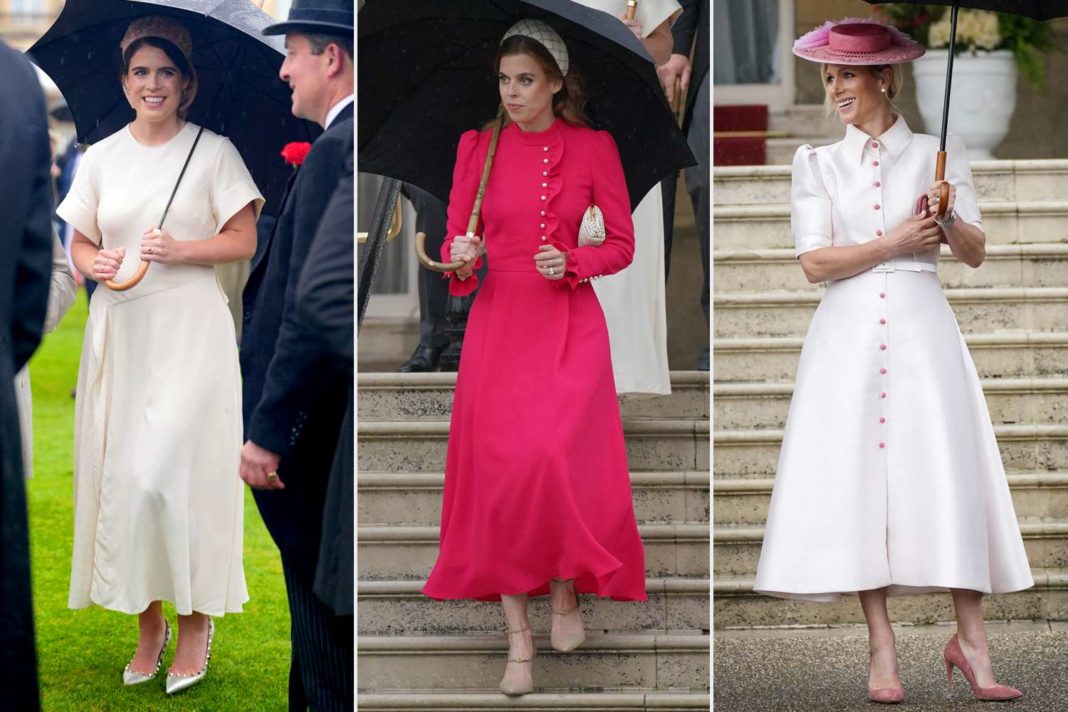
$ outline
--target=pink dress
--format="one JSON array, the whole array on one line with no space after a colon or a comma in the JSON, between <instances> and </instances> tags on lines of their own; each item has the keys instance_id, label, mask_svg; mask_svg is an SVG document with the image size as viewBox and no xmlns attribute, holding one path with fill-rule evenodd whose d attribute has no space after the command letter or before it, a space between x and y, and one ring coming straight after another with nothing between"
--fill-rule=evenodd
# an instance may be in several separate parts
<instances>
[{"instance_id":1,"label":"pink dress","mask_svg":"<svg viewBox=\"0 0 1068 712\"><path fill-rule=\"evenodd\" d=\"M524 132L512 123L502 131L481 211L489 271L470 313L455 391L446 468L439 557L422 592L433 598L498 600L501 594L546 594L550 578L575 578L577 591L624 600L646 600L644 554L633 511L621 418L615 391L605 319L589 279L619 271L631 262L634 242L628 194L615 142L608 133L577 127L558 119L544 132ZM465 233L492 132L467 131L460 140L448 213L448 235L441 253L447 261L452 236ZM607 238L599 248L576 246L581 215L591 203L603 212ZM568 253L567 272L563 280L548 281L535 270L534 256L544 243ZM463 281L451 276L452 294L470 294L478 279L474 275Z\"/></svg>"}]
</instances>

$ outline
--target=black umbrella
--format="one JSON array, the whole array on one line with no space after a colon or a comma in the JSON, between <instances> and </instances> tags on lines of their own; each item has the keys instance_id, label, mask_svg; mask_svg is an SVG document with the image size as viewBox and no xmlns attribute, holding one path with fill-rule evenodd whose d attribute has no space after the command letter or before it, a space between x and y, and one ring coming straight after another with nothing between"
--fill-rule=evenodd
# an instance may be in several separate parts
<instances>
[{"instance_id":1,"label":"black umbrella","mask_svg":"<svg viewBox=\"0 0 1068 712\"><path fill-rule=\"evenodd\" d=\"M265 212L276 214L291 169L278 154L287 142L312 141L319 127L291 115L291 89L277 76L286 52L282 38L261 36L260 31L275 20L245 0L67 0L59 18L27 52L33 61L57 84L73 115L79 141L91 144L119 130L135 117L123 94L119 79L121 63L119 44L131 19L146 15L171 15L183 23L190 31L199 86L188 120L231 138L267 201Z\"/></svg>"},{"instance_id":2,"label":"black umbrella","mask_svg":"<svg viewBox=\"0 0 1068 712\"><path fill-rule=\"evenodd\" d=\"M483 127L496 113L499 101L492 61L505 30L521 18L540 18L555 28L567 43L571 64L580 74L589 100L586 110L596 128L611 132L619 148L632 206L663 178L695 161L664 96L652 59L631 32L615 17L568 0L368 0L359 13L359 79L358 134L359 170L407 181L447 201L459 137L466 130Z\"/></svg>"},{"instance_id":3,"label":"black umbrella","mask_svg":"<svg viewBox=\"0 0 1068 712\"><path fill-rule=\"evenodd\" d=\"M936 165L936 181L943 181L945 177L946 157L946 141L954 58L956 51L956 35L958 12L961 7L1015 14L1038 20L1045 20L1068 15L1068 3L1063 0L948 0L929 2L919 2L912 0L902 0L901 4L936 4L949 6L951 10L951 26L943 110L940 138L940 145ZM939 217L944 216L948 199L948 185L942 184L938 213ZM870 4L884 4L879 0L864 0Z\"/></svg>"}]
</instances>

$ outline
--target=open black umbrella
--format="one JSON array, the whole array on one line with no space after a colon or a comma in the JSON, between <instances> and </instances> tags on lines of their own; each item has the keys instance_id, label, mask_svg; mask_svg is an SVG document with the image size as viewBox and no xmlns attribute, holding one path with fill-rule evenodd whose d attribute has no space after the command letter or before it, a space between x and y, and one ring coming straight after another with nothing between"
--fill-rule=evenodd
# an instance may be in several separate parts
<instances>
[{"instance_id":1,"label":"open black umbrella","mask_svg":"<svg viewBox=\"0 0 1068 712\"><path fill-rule=\"evenodd\" d=\"M359 13L359 72L358 134L359 170L407 181L447 201L458 142L463 131L484 126L495 115L499 102L492 63L504 31L521 18L541 18L559 32L568 46L571 64L580 73L589 100L587 111L596 128L610 131L618 145L633 207L663 178L695 162L663 93L653 62L641 44L617 18L568 0L368 0Z\"/></svg>"},{"instance_id":2,"label":"open black umbrella","mask_svg":"<svg viewBox=\"0 0 1068 712\"><path fill-rule=\"evenodd\" d=\"M119 130L135 117L123 94L119 80L121 61L119 44L131 19L146 15L170 15L181 21L191 32L194 62L199 84L198 95L190 110L189 120L231 139L267 201L265 212L276 214L291 169L278 154L287 142L314 140L319 127L291 115L291 89L277 76L286 52L282 38L261 36L260 31L275 20L245 0L67 0L58 19L28 51L30 58L57 84L73 116L79 141L91 144Z\"/></svg>"},{"instance_id":3,"label":"open black umbrella","mask_svg":"<svg viewBox=\"0 0 1068 712\"><path fill-rule=\"evenodd\" d=\"M956 51L956 36L958 12L961 7L1015 14L1038 20L1047 20L1057 17L1068 16L1068 3L1064 0L946 0L930 2L915 0L901 0L900 4L934 4L950 6L951 26L939 151L936 164L936 181L943 181L945 177L946 159L946 138L947 132L954 58ZM938 216L944 216L948 199L948 186L943 185L939 203ZM864 0L872 5L885 4L877 0Z\"/></svg>"}]
</instances>

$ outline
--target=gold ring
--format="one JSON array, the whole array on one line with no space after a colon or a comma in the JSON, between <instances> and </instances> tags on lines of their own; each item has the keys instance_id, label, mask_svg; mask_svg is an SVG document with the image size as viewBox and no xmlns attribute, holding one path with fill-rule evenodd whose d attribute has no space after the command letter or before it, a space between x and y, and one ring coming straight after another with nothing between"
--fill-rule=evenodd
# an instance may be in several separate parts
<instances>
[{"instance_id":1,"label":"gold ring","mask_svg":"<svg viewBox=\"0 0 1068 712\"><path fill-rule=\"evenodd\" d=\"M277 472L269 472L266 476L268 480L269 480L273 481L278 480L278 476Z\"/></svg>"}]
</instances>

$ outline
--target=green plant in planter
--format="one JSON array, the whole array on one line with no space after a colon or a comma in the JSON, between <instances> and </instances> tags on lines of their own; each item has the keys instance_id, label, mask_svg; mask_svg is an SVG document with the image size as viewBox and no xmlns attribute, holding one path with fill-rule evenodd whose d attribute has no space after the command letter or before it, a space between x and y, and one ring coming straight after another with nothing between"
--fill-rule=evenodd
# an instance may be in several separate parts
<instances>
[{"instance_id":1,"label":"green plant in planter","mask_svg":"<svg viewBox=\"0 0 1068 712\"><path fill-rule=\"evenodd\" d=\"M960 9L958 19L956 54L1007 49L1013 53L1017 69L1037 91L1045 91L1045 65L1042 55L1055 49L1052 30L1048 23L1008 13L997 13L979 10ZM888 3L874 6L873 11L878 18L907 33L920 43L932 49L948 47L951 15L948 7L940 5L927 5Z\"/></svg>"}]
</instances>

